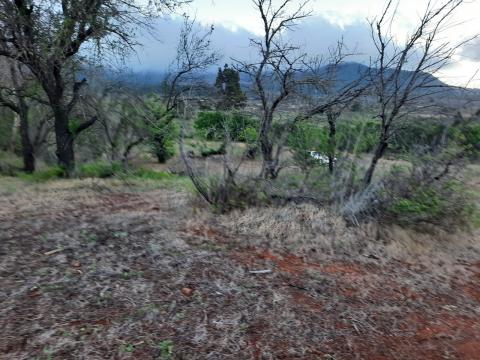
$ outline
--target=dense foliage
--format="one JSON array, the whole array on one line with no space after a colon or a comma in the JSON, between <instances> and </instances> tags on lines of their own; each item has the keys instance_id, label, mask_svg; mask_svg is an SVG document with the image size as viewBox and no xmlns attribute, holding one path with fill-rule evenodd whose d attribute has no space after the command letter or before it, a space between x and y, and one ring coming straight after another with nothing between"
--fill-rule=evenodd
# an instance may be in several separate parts
<instances>
[{"instance_id":1,"label":"dense foliage","mask_svg":"<svg viewBox=\"0 0 480 360\"><path fill-rule=\"evenodd\" d=\"M255 139L258 126L258 121L251 117L238 112L207 111L209 112L199 112L194 124L197 135L206 140L210 140L223 141L226 137L233 141L246 142L250 142Z\"/></svg>"}]
</instances>

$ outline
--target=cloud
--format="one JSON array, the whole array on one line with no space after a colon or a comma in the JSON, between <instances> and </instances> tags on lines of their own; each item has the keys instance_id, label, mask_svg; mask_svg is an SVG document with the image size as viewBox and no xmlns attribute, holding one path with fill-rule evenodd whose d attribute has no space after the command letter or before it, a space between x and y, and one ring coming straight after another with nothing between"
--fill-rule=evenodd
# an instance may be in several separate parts
<instances>
[{"instance_id":1,"label":"cloud","mask_svg":"<svg viewBox=\"0 0 480 360\"><path fill-rule=\"evenodd\" d=\"M480 61L480 38L478 38L464 45L461 50L460 55L468 60L475 61Z\"/></svg>"},{"instance_id":2,"label":"cloud","mask_svg":"<svg viewBox=\"0 0 480 360\"><path fill-rule=\"evenodd\" d=\"M301 46L309 55L318 55L325 54L330 46L334 45L343 37L345 43L350 51L355 51L358 55L349 60L360 61L365 60L374 53L367 24L356 23L343 27L317 15L304 21L293 31L285 35L290 41ZM135 71L165 71L174 59L182 22L182 18L169 18L156 21L154 28L153 35L144 33L139 36L139 41L142 45L135 54L127 60L127 65ZM232 28L216 24L212 39L212 47L220 52L223 56L221 63L230 63L232 58L242 60L254 57L254 50L250 46L250 38L257 36L242 27L233 30Z\"/></svg>"},{"instance_id":3,"label":"cloud","mask_svg":"<svg viewBox=\"0 0 480 360\"><path fill-rule=\"evenodd\" d=\"M302 45L307 53L313 55L318 55L327 54L329 47L335 46L337 42L343 38L344 43L349 52L357 54L349 60L363 62L375 54L373 44L370 37L370 30L367 22L356 22L349 25L343 26L331 22L325 18L318 16L309 18L301 23L294 32L290 33L290 37L294 43Z\"/></svg>"}]
</instances>

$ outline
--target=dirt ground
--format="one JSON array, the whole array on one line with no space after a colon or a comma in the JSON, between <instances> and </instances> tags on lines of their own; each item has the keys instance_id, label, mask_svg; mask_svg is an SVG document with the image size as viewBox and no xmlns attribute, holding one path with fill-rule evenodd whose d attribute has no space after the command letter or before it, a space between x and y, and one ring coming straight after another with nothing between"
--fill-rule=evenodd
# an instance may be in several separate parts
<instances>
[{"instance_id":1,"label":"dirt ground","mask_svg":"<svg viewBox=\"0 0 480 360\"><path fill-rule=\"evenodd\" d=\"M480 257L476 248L465 247L464 252L442 254L430 262L414 261L365 253L328 253L313 241L299 250L260 237L254 228L240 231L230 224L242 222L241 214L231 214L227 219L213 214L199 202L192 207L191 195L178 190L129 187L104 181L83 180L31 186L14 190L12 186L0 189L0 359L396 359L480 359Z\"/></svg>"}]
</instances>

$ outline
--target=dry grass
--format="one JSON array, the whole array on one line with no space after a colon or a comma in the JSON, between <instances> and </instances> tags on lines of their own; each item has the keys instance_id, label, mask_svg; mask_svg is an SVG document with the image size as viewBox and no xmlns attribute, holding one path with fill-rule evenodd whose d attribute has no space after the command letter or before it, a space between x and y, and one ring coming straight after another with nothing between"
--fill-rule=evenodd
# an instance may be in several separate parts
<instances>
[{"instance_id":1,"label":"dry grass","mask_svg":"<svg viewBox=\"0 0 480 360\"><path fill-rule=\"evenodd\" d=\"M354 256L359 255L380 257L388 261L392 259L397 259L422 262L428 258L433 263L440 259L454 261L459 257L468 256L474 259L480 256L480 232L477 228L470 231L450 233L438 229L431 232L419 232L412 229L393 225L389 226L367 223L358 227L348 226L343 218L313 205L303 204L301 205L290 205L278 208L252 208L245 211L231 213L222 218L222 224L240 235L253 235L250 245L266 247L275 250L291 252L314 258L327 254L336 256L343 255Z\"/></svg>"},{"instance_id":2,"label":"dry grass","mask_svg":"<svg viewBox=\"0 0 480 360\"><path fill-rule=\"evenodd\" d=\"M193 208L189 193L173 189L130 186L111 180L77 180L35 185L9 184L11 190L0 189L0 275L2 286L0 297L0 359L368 359L440 359L474 359L480 350L479 302L480 268L477 249L478 234L471 234L470 249L462 245L455 249L439 245L416 248L408 243L435 242L433 237L422 239L398 229L383 230L379 238L376 227L348 228L340 219L307 205L252 209L218 217L202 204ZM403 260L415 252L429 257L435 253L449 259L447 265L433 261L424 264L420 255Z\"/></svg>"}]
</instances>

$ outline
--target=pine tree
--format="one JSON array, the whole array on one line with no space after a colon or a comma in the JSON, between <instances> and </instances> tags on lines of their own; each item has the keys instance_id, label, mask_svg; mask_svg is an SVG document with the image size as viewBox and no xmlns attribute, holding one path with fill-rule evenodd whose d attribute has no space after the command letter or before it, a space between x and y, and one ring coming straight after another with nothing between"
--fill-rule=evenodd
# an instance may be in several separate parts
<instances>
[{"instance_id":1,"label":"pine tree","mask_svg":"<svg viewBox=\"0 0 480 360\"><path fill-rule=\"evenodd\" d=\"M224 93L224 84L225 82L222 69L219 66L215 83L215 87L219 93L223 95Z\"/></svg>"},{"instance_id":2,"label":"pine tree","mask_svg":"<svg viewBox=\"0 0 480 360\"><path fill-rule=\"evenodd\" d=\"M226 64L223 70L219 68L215 84L215 86L221 96L221 99L217 106L217 108L225 110L230 109L244 107L246 100L246 96L241 89L240 82L240 77L239 72L234 69L228 67Z\"/></svg>"}]
</instances>

